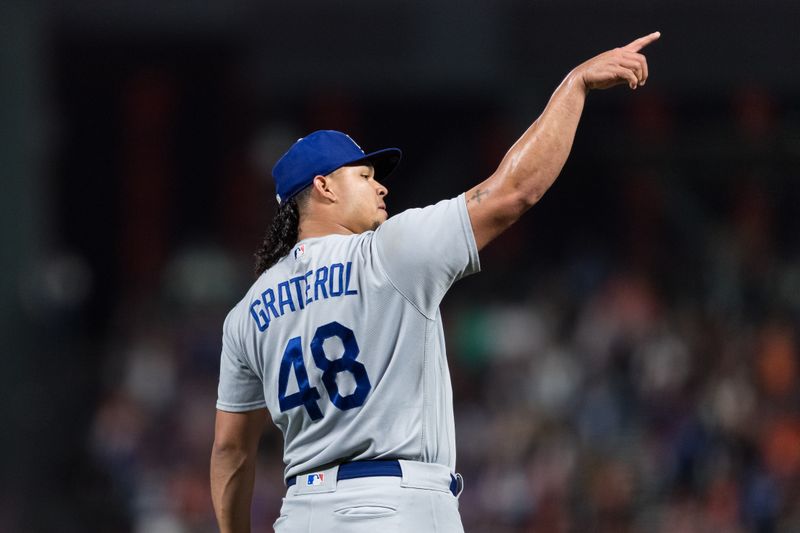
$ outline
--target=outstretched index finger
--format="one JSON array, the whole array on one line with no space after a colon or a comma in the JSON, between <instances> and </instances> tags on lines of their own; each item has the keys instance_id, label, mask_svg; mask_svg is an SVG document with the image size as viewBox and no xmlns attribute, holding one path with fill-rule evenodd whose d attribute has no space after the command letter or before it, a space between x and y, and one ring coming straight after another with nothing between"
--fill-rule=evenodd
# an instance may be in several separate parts
<instances>
[{"instance_id":1,"label":"outstretched index finger","mask_svg":"<svg viewBox=\"0 0 800 533\"><path fill-rule=\"evenodd\" d=\"M657 31L643 37L637 39L625 46L624 49L635 52L637 52L650 44L658 39L661 35L659 31Z\"/></svg>"}]
</instances>

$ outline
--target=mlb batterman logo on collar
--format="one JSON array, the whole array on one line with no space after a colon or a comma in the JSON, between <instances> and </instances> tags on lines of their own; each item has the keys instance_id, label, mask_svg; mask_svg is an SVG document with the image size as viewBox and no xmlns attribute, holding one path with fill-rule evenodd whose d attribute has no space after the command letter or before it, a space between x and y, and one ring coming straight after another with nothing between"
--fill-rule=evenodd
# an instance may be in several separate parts
<instances>
[{"instance_id":1,"label":"mlb batterman logo on collar","mask_svg":"<svg viewBox=\"0 0 800 533\"><path fill-rule=\"evenodd\" d=\"M366 154L351 137L341 132L333 130L319 130L297 140L273 167L272 174L276 184L277 200L282 205L312 182L316 175L326 175L343 166L362 161L369 162L374 167L376 180L385 179L399 163L402 153L398 148L387 148Z\"/></svg>"}]
</instances>

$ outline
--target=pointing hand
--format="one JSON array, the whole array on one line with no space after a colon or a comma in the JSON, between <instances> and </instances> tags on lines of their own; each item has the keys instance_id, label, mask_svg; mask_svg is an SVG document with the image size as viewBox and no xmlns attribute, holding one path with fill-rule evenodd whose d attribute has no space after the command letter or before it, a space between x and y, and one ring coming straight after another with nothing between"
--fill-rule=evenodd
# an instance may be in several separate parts
<instances>
[{"instance_id":1,"label":"pointing hand","mask_svg":"<svg viewBox=\"0 0 800 533\"><path fill-rule=\"evenodd\" d=\"M632 90L644 85L648 77L648 68L646 58L640 51L660 37L660 32L654 32L635 40L625 46L604 52L586 61L573 70L573 74L579 77L587 90L594 89L604 89L625 83L627 83Z\"/></svg>"}]
</instances>

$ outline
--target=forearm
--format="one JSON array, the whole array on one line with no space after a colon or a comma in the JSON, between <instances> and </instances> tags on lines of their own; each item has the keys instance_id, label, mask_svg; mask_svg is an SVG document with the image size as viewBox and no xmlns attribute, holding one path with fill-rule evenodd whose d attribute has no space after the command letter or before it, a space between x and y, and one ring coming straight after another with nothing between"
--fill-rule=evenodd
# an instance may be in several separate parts
<instances>
[{"instance_id":1,"label":"forearm","mask_svg":"<svg viewBox=\"0 0 800 533\"><path fill-rule=\"evenodd\" d=\"M583 109L588 91L580 73L573 70L556 89L541 115L512 146L501 161L496 171L487 179L467 192L466 198L476 244L479 250L508 228L542 197L559 175L570 152Z\"/></svg>"},{"instance_id":2,"label":"forearm","mask_svg":"<svg viewBox=\"0 0 800 533\"><path fill-rule=\"evenodd\" d=\"M212 453L210 471L212 499L221 533L250 533L250 511L255 475L255 459L243 451L232 449L219 449L215 448Z\"/></svg>"},{"instance_id":3,"label":"forearm","mask_svg":"<svg viewBox=\"0 0 800 533\"><path fill-rule=\"evenodd\" d=\"M584 106L588 90L580 77L573 70L562 82L554 92L541 115L513 145L502 160L493 176L496 187L517 193L520 210L524 210L536 203L558 177L569 155Z\"/></svg>"}]
</instances>

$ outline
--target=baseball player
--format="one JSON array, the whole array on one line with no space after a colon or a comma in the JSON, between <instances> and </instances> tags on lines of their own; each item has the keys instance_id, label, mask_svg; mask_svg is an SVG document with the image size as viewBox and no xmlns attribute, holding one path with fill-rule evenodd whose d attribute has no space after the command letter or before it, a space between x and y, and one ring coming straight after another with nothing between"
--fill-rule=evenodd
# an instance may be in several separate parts
<instances>
[{"instance_id":1,"label":"baseball player","mask_svg":"<svg viewBox=\"0 0 800 533\"><path fill-rule=\"evenodd\" d=\"M570 72L553 94L543 113L511 148L491 177L455 198L388 217L385 202L388 191L382 182L399 162L401 151L393 147L367 154L346 134L330 130L315 132L295 142L272 169L280 209L257 256L259 277L224 322L214 446L211 461L211 484L214 507L222 533L249 531L257 445L268 415L283 433L286 493L275 527L276 532L366 531L463 532L457 499L463 485L455 469L456 458L452 397L439 304L453 282L479 270L479 251L535 204L555 180L567 158L588 92L627 83L632 90L646 83L649 68L640 50L660 37L658 31L590 59Z\"/></svg>"}]
</instances>

